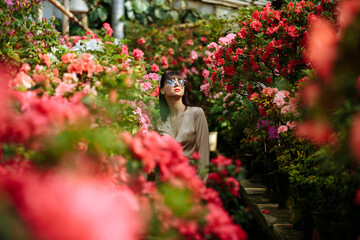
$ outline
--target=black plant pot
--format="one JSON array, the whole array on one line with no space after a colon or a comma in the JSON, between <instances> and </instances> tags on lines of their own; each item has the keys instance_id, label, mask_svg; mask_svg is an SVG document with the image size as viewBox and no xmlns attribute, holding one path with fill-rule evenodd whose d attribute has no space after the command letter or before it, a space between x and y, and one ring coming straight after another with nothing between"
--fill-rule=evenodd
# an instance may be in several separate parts
<instances>
[{"instance_id":1,"label":"black plant pot","mask_svg":"<svg viewBox=\"0 0 360 240\"><path fill-rule=\"evenodd\" d=\"M288 177L288 175L284 173L278 172L274 172L275 176L275 191L276 191L278 195L279 209L290 209L290 185Z\"/></svg>"},{"instance_id":2,"label":"black plant pot","mask_svg":"<svg viewBox=\"0 0 360 240\"><path fill-rule=\"evenodd\" d=\"M322 214L318 212L313 212L312 215L314 226L317 230L319 234L319 240L333 240L333 238L330 230L331 226L331 222L330 217Z\"/></svg>"}]
</instances>

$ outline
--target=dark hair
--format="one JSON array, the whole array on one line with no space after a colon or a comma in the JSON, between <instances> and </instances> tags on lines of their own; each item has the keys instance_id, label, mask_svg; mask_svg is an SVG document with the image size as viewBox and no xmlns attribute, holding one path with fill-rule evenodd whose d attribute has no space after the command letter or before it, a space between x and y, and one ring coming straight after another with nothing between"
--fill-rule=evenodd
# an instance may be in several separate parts
<instances>
[{"instance_id":1,"label":"dark hair","mask_svg":"<svg viewBox=\"0 0 360 240\"><path fill-rule=\"evenodd\" d=\"M164 95L159 90L159 97L160 115L161 119L164 123L166 121L169 114L170 114L170 110L167 103ZM163 73L163 74L160 80L160 85L159 87L160 89L164 87L166 81L174 77L183 78L182 74L180 72L172 70L168 70ZM188 91L185 83L184 90L184 94L182 97L182 103L186 106L191 106L190 103L188 95L189 95Z\"/></svg>"}]
</instances>

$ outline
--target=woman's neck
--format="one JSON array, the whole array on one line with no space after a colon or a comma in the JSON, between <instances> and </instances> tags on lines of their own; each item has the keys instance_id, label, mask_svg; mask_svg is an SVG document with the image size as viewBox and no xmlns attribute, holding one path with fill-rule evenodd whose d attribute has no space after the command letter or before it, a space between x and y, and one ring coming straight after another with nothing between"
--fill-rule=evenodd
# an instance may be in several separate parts
<instances>
[{"instance_id":1,"label":"woman's neck","mask_svg":"<svg viewBox=\"0 0 360 240\"><path fill-rule=\"evenodd\" d=\"M187 107L183 104L181 96L180 98L169 97L171 98L166 98L167 103L170 110L170 116L171 118L176 117L184 112L186 108Z\"/></svg>"}]
</instances>

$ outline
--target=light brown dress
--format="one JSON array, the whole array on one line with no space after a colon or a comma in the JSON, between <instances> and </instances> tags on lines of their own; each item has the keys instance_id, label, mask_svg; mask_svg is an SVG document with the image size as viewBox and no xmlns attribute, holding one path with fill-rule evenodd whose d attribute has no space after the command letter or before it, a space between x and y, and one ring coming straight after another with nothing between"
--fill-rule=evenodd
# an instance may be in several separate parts
<instances>
[{"instance_id":1,"label":"light brown dress","mask_svg":"<svg viewBox=\"0 0 360 240\"><path fill-rule=\"evenodd\" d=\"M178 134L176 136L173 133L170 122L170 118L169 116L165 122L163 122L160 117L156 123L156 130L161 136L166 134L171 136L178 142L182 144L183 150L184 155L191 159L192 152L196 152L200 153L200 158L197 165L198 169L198 174L209 165L209 132L206 117L202 108L198 107L190 107L188 106L184 114L183 120L180 127ZM206 176L203 175L199 177L205 178Z\"/></svg>"}]
</instances>

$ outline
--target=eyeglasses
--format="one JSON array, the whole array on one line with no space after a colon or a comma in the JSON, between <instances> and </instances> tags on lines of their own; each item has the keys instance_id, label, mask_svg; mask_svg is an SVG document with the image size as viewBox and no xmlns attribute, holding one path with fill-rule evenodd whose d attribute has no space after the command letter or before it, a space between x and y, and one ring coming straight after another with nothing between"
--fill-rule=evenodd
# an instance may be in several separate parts
<instances>
[{"instance_id":1,"label":"eyeglasses","mask_svg":"<svg viewBox=\"0 0 360 240\"><path fill-rule=\"evenodd\" d=\"M167 82L169 86L173 87L177 86L176 85L177 82L179 86L182 87L186 84L186 80L182 79L180 79L177 81L174 79L171 79L167 80Z\"/></svg>"}]
</instances>

